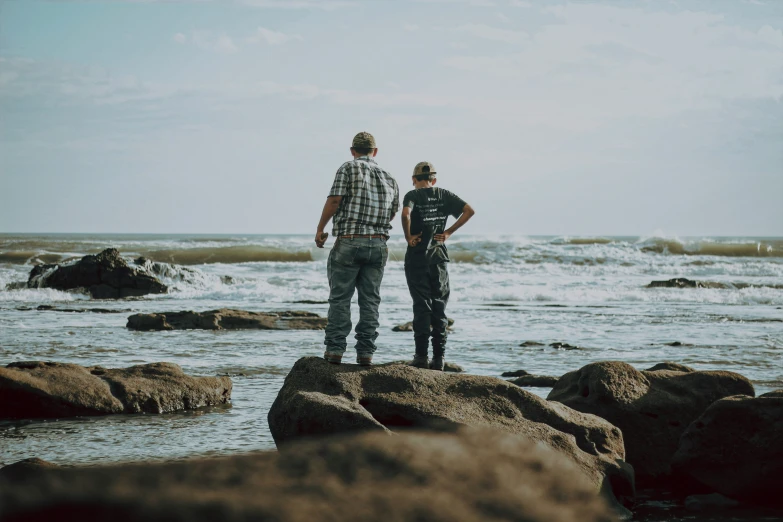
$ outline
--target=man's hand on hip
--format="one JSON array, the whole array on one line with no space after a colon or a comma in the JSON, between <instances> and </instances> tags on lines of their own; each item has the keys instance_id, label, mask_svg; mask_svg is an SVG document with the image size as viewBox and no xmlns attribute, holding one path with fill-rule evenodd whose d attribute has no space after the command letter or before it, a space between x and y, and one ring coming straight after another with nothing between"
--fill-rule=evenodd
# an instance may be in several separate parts
<instances>
[{"instance_id":1,"label":"man's hand on hip","mask_svg":"<svg viewBox=\"0 0 783 522\"><path fill-rule=\"evenodd\" d=\"M315 240L316 246L323 249L329 234L320 230L316 232Z\"/></svg>"}]
</instances>

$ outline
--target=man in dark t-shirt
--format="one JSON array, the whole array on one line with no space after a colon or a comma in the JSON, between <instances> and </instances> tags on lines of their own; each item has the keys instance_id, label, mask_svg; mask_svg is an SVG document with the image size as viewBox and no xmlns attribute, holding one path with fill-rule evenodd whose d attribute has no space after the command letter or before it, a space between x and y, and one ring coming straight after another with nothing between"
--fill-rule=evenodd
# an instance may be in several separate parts
<instances>
[{"instance_id":1,"label":"man in dark t-shirt","mask_svg":"<svg viewBox=\"0 0 783 522\"><path fill-rule=\"evenodd\" d=\"M414 366L442 371L444 367L448 320L445 311L450 292L449 277L446 264L449 260L446 242L450 236L466 223L476 212L459 197L449 191L436 187L436 172L429 162L421 162L414 168L413 181L414 189L405 195L403 205L402 224L408 246L405 258L405 270L407 283L413 300L415 349ZM428 356L430 336L433 344L433 360L429 361ZM448 230L446 225L449 215L458 219Z\"/></svg>"}]
</instances>

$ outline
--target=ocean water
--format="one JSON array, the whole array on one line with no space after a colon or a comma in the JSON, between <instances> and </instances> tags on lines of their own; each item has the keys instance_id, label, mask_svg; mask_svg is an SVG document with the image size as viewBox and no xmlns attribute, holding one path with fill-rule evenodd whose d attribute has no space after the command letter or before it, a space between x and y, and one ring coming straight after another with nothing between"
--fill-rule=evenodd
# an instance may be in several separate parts
<instances>
[{"instance_id":1,"label":"ocean water","mask_svg":"<svg viewBox=\"0 0 783 522\"><path fill-rule=\"evenodd\" d=\"M193 375L229 374L234 382L233 401L229 406L168 415L136 415L44 421L0 422L0 464L34 456L62 464L87 464L225 454L275 448L265 418L288 370L298 358L323 354L323 332L232 331L132 332L125 328L127 316L139 312L202 310L227 307L258 311L303 310L327 314L326 250L315 249L310 236L151 236L7 235L0 235L0 364L33 359L115 367L160 361L174 362ZM753 380L758 394L783 387L783 238L659 238L479 237L461 236L450 243L452 296L447 313L456 321L449 343L448 358L475 374L499 376L502 371L521 369L544 375L559 375L595 361L620 359L642 370L662 361L673 361L704 370L733 370ZM172 291L166 295L120 301L96 301L79 294L43 289L14 289L13 283L25 281L34 263L65 261L115 246L125 255L184 265L191 269L186 275L174 268L169 275ZM413 352L412 333L392 333L392 327L413 318L403 270L404 240L393 237L383 287L377 362L407 359ZM728 283L728 289L645 289L650 281L676 277ZM108 314L34 310L41 304L67 309L108 308L120 313ZM560 341L579 348L566 350L547 346ZM537 341L544 346L520 347L524 341ZM545 397L549 390L533 388L533 392Z\"/></svg>"}]
</instances>

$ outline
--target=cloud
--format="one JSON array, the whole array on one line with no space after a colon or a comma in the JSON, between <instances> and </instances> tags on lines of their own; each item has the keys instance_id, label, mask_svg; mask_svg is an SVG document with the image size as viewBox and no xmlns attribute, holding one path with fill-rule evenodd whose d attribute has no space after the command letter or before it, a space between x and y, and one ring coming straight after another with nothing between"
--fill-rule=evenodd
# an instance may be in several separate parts
<instances>
[{"instance_id":1,"label":"cloud","mask_svg":"<svg viewBox=\"0 0 783 522\"><path fill-rule=\"evenodd\" d=\"M172 40L180 44L184 44L187 40L187 36L182 33L175 33L177 34L173 35Z\"/></svg>"},{"instance_id":2,"label":"cloud","mask_svg":"<svg viewBox=\"0 0 783 522\"><path fill-rule=\"evenodd\" d=\"M267 29L263 27L258 27L255 34L245 40L248 43L254 44L261 43L265 43L269 45L282 45L291 41L304 39L299 34L287 34Z\"/></svg>"},{"instance_id":3,"label":"cloud","mask_svg":"<svg viewBox=\"0 0 783 522\"><path fill-rule=\"evenodd\" d=\"M520 31L516 31L489 26L481 24L467 24L455 28L454 30L467 33L471 35L479 38L513 44L519 44L527 42L530 37L527 33Z\"/></svg>"},{"instance_id":4,"label":"cloud","mask_svg":"<svg viewBox=\"0 0 783 522\"><path fill-rule=\"evenodd\" d=\"M202 49L218 52L218 53L231 54L237 52L238 48L232 39L224 33L217 34L211 31L198 30L192 32L190 40L196 46Z\"/></svg>"}]
</instances>

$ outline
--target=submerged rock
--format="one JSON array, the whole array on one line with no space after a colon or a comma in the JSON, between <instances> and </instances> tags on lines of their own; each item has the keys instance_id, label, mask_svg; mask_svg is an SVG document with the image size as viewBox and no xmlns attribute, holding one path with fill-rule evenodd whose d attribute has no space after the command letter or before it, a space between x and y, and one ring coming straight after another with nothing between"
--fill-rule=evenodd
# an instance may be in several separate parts
<instances>
[{"instance_id":1,"label":"submerged rock","mask_svg":"<svg viewBox=\"0 0 783 522\"><path fill-rule=\"evenodd\" d=\"M389 438L380 433L355 434L294 444L290 451L258 453L227 458L197 459L166 463L120 465L52 470L23 481L0 479L0 520L63 520L67 513L84 522L112 520L127 522L210 521L239 522L270 520L281 522L332 521L353 522L375 521L490 522L609 522L617 520L605 502L594 491L595 487L583 478L573 464L555 452L520 437L486 429L466 429L454 434L412 433Z\"/></svg>"},{"instance_id":2,"label":"submerged rock","mask_svg":"<svg viewBox=\"0 0 783 522\"><path fill-rule=\"evenodd\" d=\"M96 255L88 255L73 264L47 264L35 266L31 271L27 284L28 288L52 288L60 290L70 290L83 289L94 298L103 299L113 299L166 293L169 289L155 277L137 268L131 268L116 249L108 249Z\"/></svg>"},{"instance_id":3,"label":"submerged rock","mask_svg":"<svg viewBox=\"0 0 783 522\"><path fill-rule=\"evenodd\" d=\"M73 364L34 361L12 363L0 370L0 418L54 418L78 416L91 416L124 413L164 413L226 403L230 400L232 384L228 377L192 377L184 374L179 366L171 363L153 363L121 369L107 369L100 367L84 367Z\"/></svg>"},{"instance_id":4,"label":"submerged rock","mask_svg":"<svg viewBox=\"0 0 783 522\"><path fill-rule=\"evenodd\" d=\"M398 325L392 328L392 331L397 332L413 332L413 322L407 322ZM455 323L455 319L448 318L448 325L447 330L450 331Z\"/></svg>"},{"instance_id":5,"label":"submerged rock","mask_svg":"<svg viewBox=\"0 0 783 522\"><path fill-rule=\"evenodd\" d=\"M647 288L702 288L723 289L730 288L732 287L724 283L714 282L696 281L685 278L675 278L670 280L658 281L653 281L647 285Z\"/></svg>"},{"instance_id":6,"label":"submerged rock","mask_svg":"<svg viewBox=\"0 0 783 522\"><path fill-rule=\"evenodd\" d=\"M576 371L563 375L548 396L548 400L560 402L576 410L597 415L607 420L622 430L628 462L634 467L639 485L659 483L668 480L671 473L671 461L683 432L710 404L724 397L740 394L754 395L754 389L749 380L739 374L723 371L676 371L665 369L638 371L630 365L619 361L591 363Z\"/></svg>"},{"instance_id":7,"label":"submerged rock","mask_svg":"<svg viewBox=\"0 0 783 522\"><path fill-rule=\"evenodd\" d=\"M564 455L579 466L598 492L602 489L611 496L612 491L622 501L634 496L633 471L624 461L623 439L620 430L596 416L583 414L557 403L550 402L498 378L428 371L404 365L377 366L368 368L352 365L332 365L320 358L306 357L295 363L268 414L270 430L278 447L302 438L358 431L389 433L411 428L450 430L463 425L492 427L511 433L525 436Z\"/></svg>"},{"instance_id":8,"label":"submerged rock","mask_svg":"<svg viewBox=\"0 0 783 522\"><path fill-rule=\"evenodd\" d=\"M530 373L524 370L520 369L515 371L503 372L500 377L519 377L531 375Z\"/></svg>"},{"instance_id":9,"label":"submerged rock","mask_svg":"<svg viewBox=\"0 0 783 522\"><path fill-rule=\"evenodd\" d=\"M542 346L546 346L542 343L536 341L532 341L528 340L520 344L521 347L525 347Z\"/></svg>"},{"instance_id":10,"label":"submerged rock","mask_svg":"<svg viewBox=\"0 0 783 522\"><path fill-rule=\"evenodd\" d=\"M678 472L692 478L712 490L732 498L748 503L783 507L783 394L773 392L755 398L744 396L729 397L715 402L692 423L681 437L679 446L673 460L673 465Z\"/></svg>"},{"instance_id":11,"label":"submerged rock","mask_svg":"<svg viewBox=\"0 0 783 522\"><path fill-rule=\"evenodd\" d=\"M525 375L509 381L511 383L521 387L554 387L557 383L560 377L551 376L529 375Z\"/></svg>"},{"instance_id":12,"label":"submerged rock","mask_svg":"<svg viewBox=\"0 0 783 522\"><path fill-rule=\"evenodd\" d=\"M314 313L299 311L271 312L253 312L242 310L224 309L203 312L183 311L133 315L128 318L127 328L134 330L148 331L201 329L206 330L228 330L249 329L272 330L322 330L326 327L327 319Z\"/></svg>"}]
</instances>

